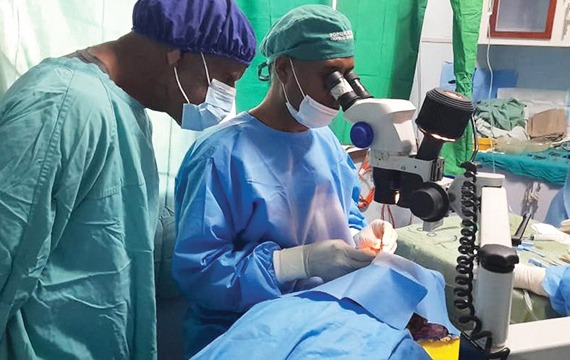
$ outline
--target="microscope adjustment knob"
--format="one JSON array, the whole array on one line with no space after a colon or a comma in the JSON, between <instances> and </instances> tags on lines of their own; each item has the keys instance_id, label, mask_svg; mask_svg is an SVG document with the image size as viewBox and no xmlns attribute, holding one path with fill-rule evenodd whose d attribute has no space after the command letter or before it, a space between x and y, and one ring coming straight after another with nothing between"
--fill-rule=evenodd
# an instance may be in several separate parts
<instances>
[{"instance_id":1,"label":"microscope adjustment knob","mask_svg":"<svg viewBox=\"0 0 570 360\"><path fill-rule=\"evenodd\" d=\"M498 273L509 273L514 271L515 265L519 263L519 258L517 253L513 248L497 244L487 244L480 248L477 252L480 264L483 268L491 272Z\"/></svg>"},{"instance_id":2,"label":"microscope adjustment knob","mask_svg":"<svg viewBox=\"0 0 570 360\"><path fill-rule=\"evenodd\" d=\"M365 148L369 147L372 143L374 139L374 131L372 127L368 123L364 122L356 122L352 127L350 132L350 136L352 143L356 146L360 148Z\"/></svg>"},{"instance_id":3,"label":"microscope adjustment knob","mask_svg":"<svg viewBox=\"0 0 570 360\"><path fill-rule=\"evenodd\" d=\"M447 213L449 209L449 199L445 190L440 186L434 183L429 182L425 182L422 187L412 193L410 205L409 207L414 215L425 221L434 222L443 218Z\"/></svg>"}]
</instances>

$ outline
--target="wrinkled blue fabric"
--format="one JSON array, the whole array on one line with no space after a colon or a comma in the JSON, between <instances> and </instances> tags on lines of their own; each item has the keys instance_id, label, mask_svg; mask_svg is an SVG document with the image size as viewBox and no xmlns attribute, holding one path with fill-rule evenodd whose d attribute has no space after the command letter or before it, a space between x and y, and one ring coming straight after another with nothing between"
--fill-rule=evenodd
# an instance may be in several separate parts
<instances>
[{"instance_id":1,"label":"wrinkled blue fabric","mask_svg":"<svg viewBox=\"0 0 570 360\"><path fill-rule=\"evenodd\" d=\"M435 271L429 270L396 255L380 253L372 265L355 271L315 288L261 303L253 307L225 333L196 355L193 359L362 359L430 359L428 355L411 337L405 328L414 313L419 314L430 322L445 326L451 334L459 335L459 331L453 326L448 318L445 299L443 276Z\"/></svg>"},{"instance_id":2,"label":"wrinkled blue fabric","mask_svg":"<svg viewBox=\"0 0 570 360\"><path fill-rule=\"evenodd\" d=\"M228 57L242 63L249 65L255 54L256 46L256 38L250 23L233 0L210 0L206 1L190 0L139 0L134 4L133 17L133 31L146 36L156 41L170 45L180 50Z\"/></svg>"},{"instance_id":3,"label":"wrinkled blue fabric","mask_svg":"<svg viewBox=\"0 0 570 360\"><path fill-rule=\"evenodd\" d=\"M391 254L379 253L372 265L348 274L309 291L319 291L324 292L338 299L348 298L359 304L379 320L397 329L404 329L415 312L430 322L444 326L451 334L460 335L458 331L449 319L446 306L444 289L445 285L443 277L440 273L423 267L399 256Z\"/></svg>"},{"instance_id":4,"label":"wrinkled blue fabric","mask_svg":"<svg viewBox=\"0 0 570 360\"><path fill-rule=\"evenodd\" d=\"M560 189L552 200L547 213L545 217L545 222L552 225L556 227L560 227L561 221L565 220L570 218L570 171L567 171L565 181L563 187Z\"/></svg>"},{"instance_id":5,"label":"wrinkled blue fabric","mask_svg":"<svg viewBox=\"0 0 570 360\"><path fill-rule=\"evenodd\" d=\"M327 294L315 291L311 291L297 296L286 296L282 298L261 303L255 306L243 316L225 333L191 359L197 360L206 359L225 359L276 360L337 359L354 360L375 359L412 360L431 359L422 347L414 341L408 330L395 329L373 317L359 305L348 299L339 300ZM385 289L377 289L377 296L382 296Z\"/></svg>"},{"instance_id":6,"label":"wrinkled blue fabric","mask_svg":"<svg viewBox=\"0 0 570 360\"><path fill-rule=\"evenodd\" d=\"M541 285L549 297L552 307L558 314L565 316L570 316L570 266L553 266L546 268L546 275Z\"/></svg>"},{"instance_id":7,"label":"wrinkled blue fabric","mask_svg":"<svg viewBox=\"0 0 570 360\"><path fill-rule=\"evenodd\" d=\"M401 274L386 267L372 265L346 275L308 291L318 291L326 293L338 299L348 298L356 302L368 311L372 316L394 328L402 330L406 327L420 301L427 295L427 289L423 286Z\"/></svg>"},{"instance_id":8,"label":"wrinkled blue fabric","mask_svg":"<svg viewBox=\"0 0 570 360\"><path fill-rule=\"evenodd\" d=\"M24 74L7 92L0 103L0 359L155 359L157 354L153 252L153 240L158 217L158 176L152 145L151 124L142 105L117 86L95 64L87 64L75 58L47 59Z\"/></svg>"},{"instance_id":9,"label":"wrinkled blue fabric","mask_svg":"<svg viewBox=\"0 0 570 360\"><path fill-rule=\"evenodd\" d=\"M343 239L351 245L355 245L349 228L362 229L366 224L364 217L357 207L359 184L354 165L330 129L326 127L297 133L283 132L270 128L247 113L243 114L209 129L196 141L186 155L176 181L176 208L177 240L173 262L173 276L190 305L186 328L190 352L198 350L226 330L244 312L256 303L320 284L320 279L316 278L279 284L276 278L272 258L275 250L332 239Z\"/></svg>"}]
</instances>

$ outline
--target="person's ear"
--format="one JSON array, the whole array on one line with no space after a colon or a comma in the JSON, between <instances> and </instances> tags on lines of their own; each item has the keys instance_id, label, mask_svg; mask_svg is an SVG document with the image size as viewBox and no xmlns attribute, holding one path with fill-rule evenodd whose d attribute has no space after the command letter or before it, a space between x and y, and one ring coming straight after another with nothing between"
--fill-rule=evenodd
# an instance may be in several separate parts
<instances>
[{"instance_id":1,"label":"person's ear","mask_svg":"<svg viewBox=\"0 0 570 360\"><path fill-rule=\"evenodd\" d=\"M281 56L276 59L275 60L273 64L274 68L274 74L276 75L280 82L284 84L287 83L287 80L290 75L291 71L290 70L290 62L288 57L284 56Z\"/></svg>"},{"instance_id":2,"label":"person's ear","mask_svg":"<svg viewBox=\"0 0 570 360\"><path fill-rule=\"evenodd\" d=\"M177 67L182 56L181 51L178 49L172 49L174 50L169 50L166 55L167 55L167 58L169 66L173 67Z\"/></svg>"}]
</instances>

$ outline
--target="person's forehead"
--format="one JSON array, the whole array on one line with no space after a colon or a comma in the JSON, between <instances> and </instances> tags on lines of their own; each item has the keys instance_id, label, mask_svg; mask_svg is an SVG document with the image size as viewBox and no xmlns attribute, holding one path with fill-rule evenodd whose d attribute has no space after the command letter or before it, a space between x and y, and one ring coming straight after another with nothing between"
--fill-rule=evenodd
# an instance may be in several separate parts
<instances>
[{"instance_id":1,"label":"person's forehead","mask_svg":"<svg viewBox=\"0 0 570 360\"><path fill-rule=\"evenodd\" d=\"M297 61L305 66L311 68L311 67L317 70L330 70L331 72L336 71L342 71L351 70L355 67L354 57L348 57L344 58L338 58L322 60L310 61L305 61L299 60Z\"/></svg>"},{"instance_id":2,"label":"person's forehead","mask_svg":"<svg viewBox=\"0 0 570 360\"><path fill-rule=\"evenodd\" d=\"M241 77L247 68L247 65L231 59L223 57L217 56L212 56L213 60L212 62L214 67L215 67L214 71L217 71L232 79L237 80ZM208 59L205 60L208 62Z\"/></svg>"},{"instance_id":3,"label":"person's forehead","mask_svg":"<svg viewBox=\"0 0 570 360\"><path fill-rule=\"evenodd\" d=\"M206 63L209 73L215 73L224 77L224 79L231 80L231 79L236 80L240 78L243 74L247 68L247 65L227 57L214 55L204 54L204 59ZM183 57L182 61L186 61L193 66L203 66L202 61L199 53L193 60L188 57Z\"/></svg>"},{"instance_id":4,"label":"person's forehead","mask_svg":"<svg viewBox=\"0 0 570 360\"><path fill-rule=\"evenodd\" d=\"M324 64L323 65L324 67L339 68L353 68L355 64L353 56L348 58L340 58L324 60Z\"/></svg>"}]
</instances>

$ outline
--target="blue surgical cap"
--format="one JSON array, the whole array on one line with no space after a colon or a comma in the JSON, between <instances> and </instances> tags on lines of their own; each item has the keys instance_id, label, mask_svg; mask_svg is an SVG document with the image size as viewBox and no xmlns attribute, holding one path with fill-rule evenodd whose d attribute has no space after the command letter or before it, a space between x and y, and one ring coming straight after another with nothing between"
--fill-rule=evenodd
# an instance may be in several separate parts
<instances>
[{"instance_id":1,"label":"blue surgical cap","mask_svg":"<svg viewBox=\"0 0 570 360\"><path fill-rule=\"evenodd\" d=\"M249 65L255 54L256 42L254 33L250 23L233 0L138 0L134 6L133 15L133 31L159 42L167 44L179 49L184 52L196 52L227 57L244 64Z\"/></svg>"}]
</instances>

